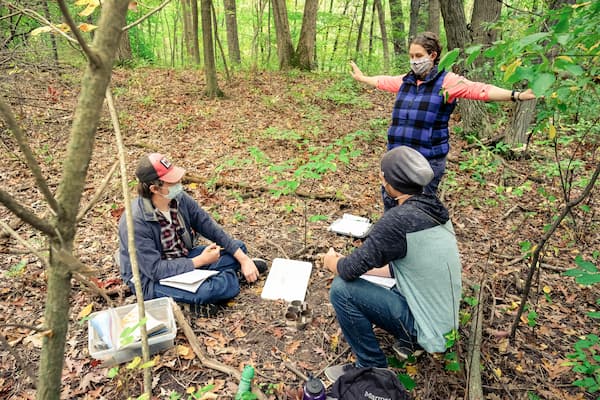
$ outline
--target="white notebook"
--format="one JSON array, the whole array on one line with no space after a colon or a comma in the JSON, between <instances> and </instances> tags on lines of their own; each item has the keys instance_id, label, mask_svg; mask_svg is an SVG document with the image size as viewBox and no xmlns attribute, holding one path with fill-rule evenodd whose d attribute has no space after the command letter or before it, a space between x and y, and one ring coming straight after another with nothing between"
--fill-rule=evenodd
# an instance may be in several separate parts
<instances>
[{"instance_id":1,"label":"white notebook","mask_svg":"<svg viewBox=\"0 0 600 400\"><path fill-rule=\"evenodd\" d=\"M219 273L220 271L199 269L196 269L192 271L162 279L159 281L162 285L176 288L194 293L206 279L214 275Z\"/></svg>"},{"instance_id":2,"label":"white notebook","mask_svg":"<svg viewBox=\"0 0 600 400\"><path fill-rule=\"evenodd\" d=\"M261 295L263 299L275 300L282 299L288 302L295 300L304 301L312 268L312 263L302 261L279 258L274 258Z\"/></svg>"},{"instance_id":3,"label":"white notebook","mask_svg":"<svg viewBox=\"0 0 600 400\"><path fill-rule=\"evenodd\" d=\"M396 283L395 278L388 277L384 277L364 274L359 277L361 278L386 288L389 289L393 287Z\"/></svg>"}]
</instances>

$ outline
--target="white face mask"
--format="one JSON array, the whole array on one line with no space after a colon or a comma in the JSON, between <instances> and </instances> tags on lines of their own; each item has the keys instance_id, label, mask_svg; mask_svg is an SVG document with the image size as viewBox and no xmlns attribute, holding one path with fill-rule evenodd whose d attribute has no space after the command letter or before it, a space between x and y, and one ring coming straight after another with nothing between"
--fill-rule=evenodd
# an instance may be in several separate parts
<instances>
[{"instance_id":1,"label":"white face mask","mask_svg":"<svg viewBox=\"0 0 600 400\"><path fill-rule=\"evenodd\" d=\"M174 199L176 196L183 192L183 187L181 183L178 183L174 185L169 187L169 192L165 195L161 195L166 198L170 200Z\"/></svg>"},{"instance_id":2,"label":"white face mask","mask_svg":"<svg viewBox=\"0 0 600 400\"><path fill-rule=\"evenodd\" d=\"M410 66L412 71L418 76L423 76L427 74L433 67L433 61L429 56L424 56L424 57L410 61Z\"/></svg>"}]
</instances>

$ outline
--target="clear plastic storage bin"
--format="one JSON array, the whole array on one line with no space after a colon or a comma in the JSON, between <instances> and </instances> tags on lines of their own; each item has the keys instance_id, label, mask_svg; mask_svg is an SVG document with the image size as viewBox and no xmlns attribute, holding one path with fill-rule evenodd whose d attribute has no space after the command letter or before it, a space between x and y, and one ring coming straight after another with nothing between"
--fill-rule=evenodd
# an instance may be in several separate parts
<instances>
[{"instance_id":1,"label":"clear plastic storage bin","mask_svg":"<svg viewBox=\"0 0 600 400\"><path fill-rule=\"evenodd\" d=\"M137 313L137 303L91 313L88 322L88 349L91 357L102 361L105 366L112 366L132 360L135 356L142 356L141 340L122 346L120 344L120 335L124 328L122 322L123 318L131 311ZM163 331L147 338L151 355L164 351L174 346L174 340L177 330L170 298L158 298L151 300L145 301L145 311L148 318L152 317L165 325ZM104 333L103 336L99 331Z\"/></svg>"}]
</instances>

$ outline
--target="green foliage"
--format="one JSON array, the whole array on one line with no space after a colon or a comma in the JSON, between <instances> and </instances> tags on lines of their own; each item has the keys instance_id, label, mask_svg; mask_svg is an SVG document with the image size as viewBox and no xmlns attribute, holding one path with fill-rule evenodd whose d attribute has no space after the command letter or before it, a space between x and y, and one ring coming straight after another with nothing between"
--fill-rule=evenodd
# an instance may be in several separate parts
<instances>
[{"instance_id":1,"label":"green foliage","mask_svg":"<svg viewBox=\"0 0 600 400\"><path fill-rule=\"evenodd\" d=\"M416 363L416 358L411 355L405 360L401 361L394 357L391 357L387 359L389 366L393 368L400 369L404 369L407 365ZM412 379L410 375L403 373L398 373L396 376L405 388L407 391L413 390L416 386L416 382Z\"/></svg>"},{"instance_id":2,"label":"green foliage","mask_svg":"<svg viewBox=\"0 0 600 400\"><path fill-rule=\"evenodd\" d=\"M26 258L22 259L16 264L10 267L10 268L6 273L5 275L10 278L13 278L19 276L24 272L27 265L28 263Z\"/></svg>"},{"instance_id":3,"label":"green foliage","mask_svg":"<svg viewBox=\"0 0 600 400\"><path fill-rule=\"evenodd\" d=\"M347 105L356 106L362 108L367 108L372 105L360 95L361 90L358 84L350 77L345 77L347 78L337 80L322 93L317 93L316 96L342 106Z\"/></svg>"},{"instance_id":4,"label":"green foliage","mask_svg":"<svg viewBox=\"0 0 600 400\"><path fill-rule=\"evenodd\" d=\"M567 355L567 359L574 360L564 364L572 367L573 371L583 375L583 378L574 381L573 385L580 387L591 393L597 393L600 389L600 338L596 335L590 334L574 344L574 353Z\"/></svg>"},{"instance_id":5,"label":"green foliage","mask_svg":"<svg viewBox=\"0 0 600 400\"><path fill-rule=\"evenodd\" d=\"M583 285L591 285L596 284L600 282L600 272L597 266L593 263L589 261L585 261L581 255L578 255L575 260L576 267L564 272L564 275L574 277L577 283Z\"/></svg>"}]
</instances>

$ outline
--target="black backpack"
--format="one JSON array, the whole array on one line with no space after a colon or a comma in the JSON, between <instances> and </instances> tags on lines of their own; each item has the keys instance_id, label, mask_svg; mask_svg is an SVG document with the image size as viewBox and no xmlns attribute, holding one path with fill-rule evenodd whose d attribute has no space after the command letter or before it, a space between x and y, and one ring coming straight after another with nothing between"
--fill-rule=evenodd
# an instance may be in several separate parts
<instances>
[{"instance_id":1,"label":"black backpack","mask_svg":"<svg viewBox=\"0 0 600 400\"><path fill-rule=\"evenodd\" d=\"M371 400L410 400L411 398L394 373L389 370L378 368L356 368L339 377L334 383L330 395L335 398L342 400L358 400L362 399Z\"/></svg>"}]
</instances>

